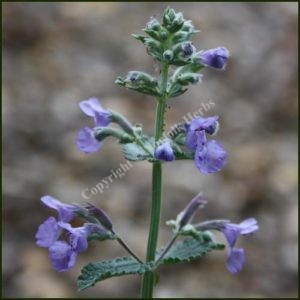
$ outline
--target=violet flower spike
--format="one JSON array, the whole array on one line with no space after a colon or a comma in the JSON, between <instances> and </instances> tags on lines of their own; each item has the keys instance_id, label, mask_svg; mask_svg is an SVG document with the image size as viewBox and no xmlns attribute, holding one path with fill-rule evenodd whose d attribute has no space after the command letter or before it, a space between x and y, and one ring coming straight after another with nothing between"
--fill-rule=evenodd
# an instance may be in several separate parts
<instances>
[{"instance_id":1,"label":"violet flower spike","mask_svg":"<svg viewBox=\"0 0 300 300\"><path fill-rule=\"evenodd\" d=\"M159 145L155 150L154 154L155 158L160 160L167 161L172 161L176 158L175 157L173 150L169 141L166 141L162 143L164 144Z\"/></svg>"},{"instance_id":2,"label":"violet flower spike","mask_svg":"<svg viewBox=\"0 0 300 300\"><path fill-rule=\"evenodd\" d=\"M196 57L198 58L198 62L201 64L212 67L218 69L224 69L226 65L227 61L229 57L229 52L227 48L223 47L216 47L218 48L211 49L204 51L198 53Z\"/></svg>"},{"instance_id":3,"label":"violet flower spike","mask_svg":"<svg viewBox=\"0 0 300 300\"><path fill-rule=\"evenodd\" d=\"M227 154L222 145L216 141L212 140L208 142L206 140L205 131L204 130L196 132L197 136L197 147L195 153L195 164L199 171L203 174L208 174L217 172L221 170L224 166L226 164Z\"/></svg>"}]
</instances>

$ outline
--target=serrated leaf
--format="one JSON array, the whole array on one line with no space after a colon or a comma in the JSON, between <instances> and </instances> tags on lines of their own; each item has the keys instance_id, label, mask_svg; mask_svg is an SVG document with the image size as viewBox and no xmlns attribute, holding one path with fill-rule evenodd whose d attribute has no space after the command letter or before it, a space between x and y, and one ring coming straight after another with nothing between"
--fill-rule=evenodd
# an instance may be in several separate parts
<instances>
[{"instance_id":1,"label":"serrated leaf","mask_svg":"<svg viewBox=\"0 0 300 300\"><path fill-rule=\"evenodd\" d=\"M137 261L131 257L121 257L111 260L103 261L92 263L87 264L81 271L81 273L78 278L78 284L79 290L83 290L94 285L97 282L105 280L105 279L117 276L127 275L142 274L150 270L150 264L142 264Z\"/></svg>"},{"instance_id":2,"label":"serrated leaf","mask_svg":"<svg viewBox=\"0 0 300 300\"><path fill-rule=\"evenodd\" d=\"M122 147L123 154L125 158L126 159L130 161L136 161L151 160L155 157L149 153L154 153L154 149L152 141L153 140L145 136L140 140L148 150L147 152L142 146L141 146L136 142L123 144Z\"/></svg>"},{"instance_id":3,"label":"serrated leaf","mask_svg":"<svg viewBox=\"0 0 300 300\"><path fill-rule=\"evenodd\" d=\"M216 243L209 239L203 240L205 239L197 239L189 238L182 241L178 242L173 246L159 264L171 264L184 262L188 262L195 259L203 256L209 252L213 250L222 250L226 247L222 244ZM159 255L163 249L161 249L158 254Z\"/></svg>"}]
</instances>

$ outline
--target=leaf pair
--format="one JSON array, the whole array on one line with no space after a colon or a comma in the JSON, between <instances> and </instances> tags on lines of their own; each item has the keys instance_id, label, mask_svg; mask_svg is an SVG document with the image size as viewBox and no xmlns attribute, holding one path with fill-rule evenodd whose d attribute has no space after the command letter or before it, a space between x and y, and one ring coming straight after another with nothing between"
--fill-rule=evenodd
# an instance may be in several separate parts
<instances>
[{"instance_id":1,"label":"leaf pair","mask_svg":"<svg viewBox=\"0 0 300 300\"><path fill-rule=\"evenodd\" d=\"M154 262L150 262L142 264L131 257L120 257L114 259L87 264L82 270L80 275L78 278L78 284L79 290L83 290L92 286L97 282L102 281L108 278L117 276L128 275L141 275L148 271L155 271L153 270L159 266L155 266ZM172 264L184 262L188 262L200 257L213 250L223 250L225 245L216 243L210 239L202 240L204 239L198 239L188 238L181 241L177 242L160 262L159 265L164 264ZM157 253L158 256L164 249L162 248Z\"/></svg>"}]
</instances>

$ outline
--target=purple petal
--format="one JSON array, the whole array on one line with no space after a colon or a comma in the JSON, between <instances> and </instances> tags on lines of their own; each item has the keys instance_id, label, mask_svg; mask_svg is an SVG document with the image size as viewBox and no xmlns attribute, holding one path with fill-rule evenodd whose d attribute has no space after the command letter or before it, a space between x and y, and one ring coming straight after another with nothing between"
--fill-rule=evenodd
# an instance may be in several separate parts
<instances>
[{"instance_id":1,"label":"purple petal","mask_svg":"<svg viewBox=\"0 0 300 300\"><path fill-rule=\"evenodd\" d=\"M100 103L99 99L98 99L94 97L89 99L81 101L79 104L80 108L87 116L94 117L96 112L100 114L105 114L109 116L110 114L109 112L104 109L103 108Z\"/></svg>"},{"instance_id":2,"label":"purple petal","mask_svg":"<svg viewBox=\"0 0 300 300\"><path fill-rule=\"evenodd\" d=\"M226 265L229 272L233 273L233 274L237 273L241 271L245 263L245 254L244 249L240 248L232 248L230 252L228 257Z\"/></svg>"},{"instance_id":3,"label":"purple petal","mask_svg":"<svg viewBox=\"0 0 300 300\"><path fill-rule=\"evenodd\" d=\"M47 195L42 197L41 200L45 205L58 211L59 221L66 222L68 222L74 218L75 216L76 207L74 205L68 204L63 203L56 199L52 197Z\"/></svg>"},{"instance_id":4,"label":"purple petal","mask_svg":"<svg viewBox=\"0 0 300 300\"><path fill-rule=\"evenodd\" d=\"M259 226L257 224L257 220L253 218L250 218L245 220L239 224L240 232L240 233L244 235L247 234L252 233L259 229Z\"/></svg>"},{"instance_id":5,"label":"purple petal","mask_svg":"<svg viewBox=\"0 0 300 300\"><path fill-rule=\"evenodd\" d=\"M169 141L166 141L161 145L156 148L154 154L155 158L161 160L167 161L171 161L175 159L174 153Z\"/></svg>"},{"instance_id":6,"label":"purple petal","mask_svg":"<svg viewBox=\"0 0 300 300\"><path fill-rule=\"evenodd\" d=\"M199 61L202 64L207 65L214 68L220 69L224 69L228 59L229 55L229 51L224 47L218 47L216 48L207 50L207 51L200 52L198 55Z\"/></svg>"},{"instance_id":7,"label":"purple petal","mask_svg":"<svg viewBox=\"0 0 300 300\"><path fill-rule=\"evenodd\" d=\"M226 162L227 154L223 147L217 141L213 140L205 143L205 131L197 132L197 146L195 154L195 162L196 166L202 174L206 174L213 173L220 171Z\"/></svg>"},{"instance_id":8,"label":"purple petal","mask_svg":"<svg viewBox=\"0 0 300 300\"><path fill-rule=\"evenodd\" d=\"M102 142L97 141L94 136L94 133L92 129L88 127L87 127L80 129L77 136L76 143L79 150L86 153L92 153L96 152L101 148L102 144Z\"/></svg>"},{"instance_id":9,"label":"purple petal","mask_svg":"<svg viewBox=\"0 0 300 300\"><path fill-rule=\"evenodd\" d=\"M196 131L192 131L190 130L186 133L186 137L185 144L188 148L192 150L196 150L197 146L197 136L195 132Z\"/></svg>"},{"instance_id":10,"label":"purple petal","mask_svg":"<svg viewBox=\"0 0 300 300\"><path fill-rule=\"evenodd\" d=\"M94 116L95 126L106 127L110 122L110 114L105 113L101 113L95 112L95 118Z\"/></svg>"},{"instance_id":11,"label":"purple petal","mask_svg":"<svg viewBox=\"0 0 300 300\"><path fill-rule=\"evenodd\" d=\"M68 223L60 222L58 223L60 227L65 229L66 230L70 233L70 245L72 250L76 252L81 252L85 251L88 247L87 236L88 233L85 226L81 227L74 228Z\"/></svg>"},{"instance_id":12,"label":"purple petal","mask_svg":"<svg viewBox=\"0 0 300 300\"><path fill-rule=\"evenodd\" d=\"M204 131L209 134L215 134L218 128L218 121L219 117L218 116L214 116L212 117L204 118L200 117L193 119L189 124L185 124L186 136L186 146L191 149L195 150L197 146L197 132L200 131Z\"/></svg>"},{"instance_id":13,"label":"purple petal","mask_svg":"<svg viewBox=\"0 0 300 300\"><path fill-rule=\"evenodd\" d=\"M215 116L211 117L205 118L200 117L193 119L191 123L190 122L190 127L189 129L193 131L198 130L205 130L207 133L212 134L217 123L219 118L219 116Z\"/></svg>"},{"instance_id":14,"label":"purple petal","mask_svg":"<svg viewBox=\"0 0 300 300\"><path fill-rule=\"evenodd\" d=\"M64 241L56 241L49 249L49 255L52 265L54 269L60 272L66 271L73 267L74 266L76 262L77 254L76 252L72 251L71 246Z\"/></svg>"},{"instance_id":15,"label":"purple petal","mask_svg":"<svg viewBox=\"0 0 300 300\"><path fill-rule=\"evenodd\" d=\"M55 218L54 217L50 217L40 225L37 232L35 236L36 240L36 244L41 247L49 247L55 242L56 242L60 235L61 231L59 227Z\"/></svg>"},{"instance_id":16,"label":"purple petal","mask_svg":"<svg viewBox=\"0 0 300 300\"><path fill-rule=\"evenodd\" d=\"M240 231L238 226L233 226L233 224L225 224L224 228L221 229L221 230L225 237L231 249L232 248L233 248L239 235L240 235Z\"/></svg>"}]
</instances>

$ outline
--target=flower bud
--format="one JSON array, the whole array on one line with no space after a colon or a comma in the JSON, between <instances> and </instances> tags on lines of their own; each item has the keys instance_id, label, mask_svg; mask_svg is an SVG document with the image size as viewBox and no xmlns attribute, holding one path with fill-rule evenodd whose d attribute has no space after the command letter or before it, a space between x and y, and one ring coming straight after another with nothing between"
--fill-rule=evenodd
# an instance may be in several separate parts
<instances>
[{"instance_id":1,"label":"flower bud","mask_svg":"<svg viewBox=\"0 0 300 300\"><path fill-rule=\"evenodd\" d=\"M184 56L187 57L191 56L195 51L196 49L193 44L192 42L188 41L187 42L181 43L181 50Z\"/></svg>"},{"instance_id":2,"label":"flower bud","mask_svg":"<svg viewBox=\"0 0 300 300\"><path fill-rule=\"evenodd\" d=\"M190 222L192 218L196 212L198 208L204 207L205 204L207 204L207 201L203 199L202 195L204 194L200 193L198 195L191 200L184 210L179 215L179 228L181 228Z\"/></svg>"},{"instance_id":3,"label":"flower bud","mask_svg":"<svg viewBox=\"0 0 300 300\"><path fill-rule=\"evenodd\" d=\"M133 85L144 84L150 86L155 86L157 85L157 81L155 78L148 74L144 72L138 71L130 71L127 76L126 79L128 81Z\"/></svg>"},{"instance_id":4,"label":"flower bud","mask_svg":"<svg viewBox=\"0 0 300 300\"><path fill-rule=\"evenodd\" d=\"M172 51L171 50L167 50L163 53L163 57L165 61L170 61L173 59L173 55L174 56Z\"/></svg>"},{"instance_id":5,"label":"flower bud","mask_svg":"<svg viewBox=\"0 0 300 300\"><path fill-rule=\"evenodd\" d=\"M196 56L196 61L201 64L205 65L218 69L224 69L226 65L229 55L229 51L224 47L220 47L212 49L205 51L199 52Z\"/></svg>"},{"instance_id":6,"label":"flower bud","mask_svg":"<svg viewBox=\"0 0 300 300\"><path fill-rule=\"evenodd\" d=\"M147 23L146 28L146 29L151 30L158 31L161 27L160 23L159 22L156 18L152 17L151 17L149 22Z\"/></svg>"},{"instance_id":7,"label":"flower bud","mask_svg":"<svg viewBox=\"0 0 300 300\"><path fill-rule=\"evenodd\" d=\"M179 75L177 79L177 82L182 85L196 84L200 82L202 75L197 73L185 73L180 75Z\"/></svg>"},{"instance_id":8,"label":"flower bud","mask_svg":"<svg viewBox=\"0 0 300 300\"><path fill-rule=\"evenodd\" d=\"M171 24L171 23L174 19L176 15L175 11L173 11L175 10L168 7L164 12L163 15L163 24L165 27Z\"/></svg>"},{"instance_id":9,"label":"flower bud","mask_svg":"<svg viewBox=\"0 0 300 300\"><path fill-rule=\"evenodd\" d=\"M176 158L175 157L173 150L169 141L167 140L156 148L154 154L155 158L160 160L167 161L172 161Z\"/></svg>"},{"instance_id":10,"label":"flower bud","mask_svg":"<svg viewBox=\"0 0 300 300\"><path fill-rule=\"evenodd\" d=\"M170 31L168 32L174 33L180 30L184 23L184 19L182 13L178 12L180 13L177 13L174 19L170 25L168 27L167 25L167 29Z\"/></svg>"},{"instance_id":11,"label":"flower bud","mask_svg":"<svg viewBox=\"0 0 300 300\"><path fill-rule=\"evenodd\" d=\"M91 214L97 219L98 219L101 224L107 229L111 231L112 231L113 225L111 220L109 216L101 209L97 207L90 203L87 203L89 204L85 207L88 211Z\"/></svg>"}]
</instances>

